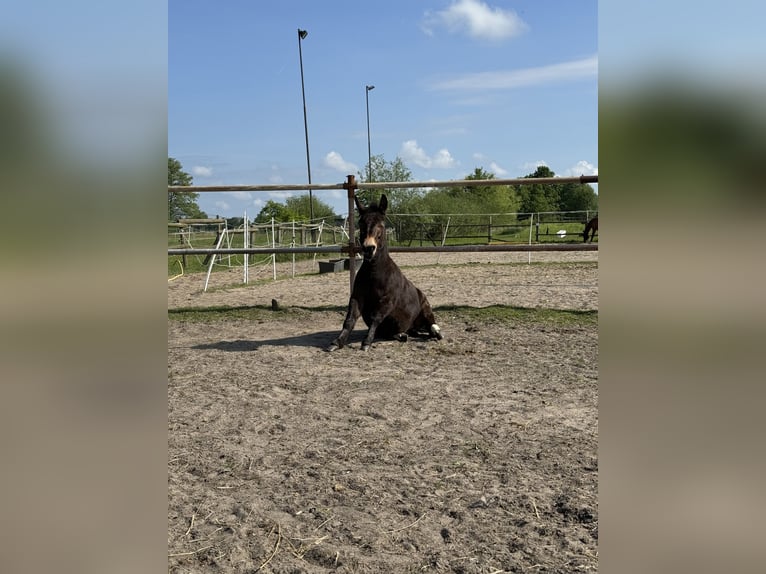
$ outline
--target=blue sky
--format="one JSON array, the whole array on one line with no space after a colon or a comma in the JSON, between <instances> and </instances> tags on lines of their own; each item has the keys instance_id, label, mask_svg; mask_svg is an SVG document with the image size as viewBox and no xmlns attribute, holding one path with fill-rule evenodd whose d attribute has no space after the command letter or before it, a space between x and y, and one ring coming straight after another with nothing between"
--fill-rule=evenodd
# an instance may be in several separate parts
<instances>
[{"instance_id":1,"label":"blue sky","mask_svg":"<svg viewBox=\"0 0 766 574\"><path fill-rule=\"evenodd\" d=\"M297 29L308 30L302 46L312 181L316 184L338 183L366 168L367 155L366 85L376 86L369 94L371 149L389 162L400 156L416 181L461 179L479 166L501 178L526 176L543 163L562 176L598 173L598 3L594 0L509 1L497 0L390 0L386 2L287 0L279 2L188 0L168 1L168 154L178 159L197 185L302 184L308 183ZM268 199L283 200L286 193L203 193L198 205L210 215L255 217ZM315 191L315 195L343 215L347 209L345 191Z\"/></svg>"}]
</instances>

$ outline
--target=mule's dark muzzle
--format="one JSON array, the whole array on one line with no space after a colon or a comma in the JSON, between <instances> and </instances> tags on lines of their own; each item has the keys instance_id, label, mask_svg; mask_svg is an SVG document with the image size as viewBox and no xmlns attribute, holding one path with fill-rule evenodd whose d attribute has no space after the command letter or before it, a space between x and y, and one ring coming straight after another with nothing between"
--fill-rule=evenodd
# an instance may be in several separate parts
<instances>
[{"instance_id":1,"label":"mule's dark muzzle","mask_svg":"<svg viewBox=\"0 0 766 574\"><path fill-rule=\"evenodd\" d=\"M373 257L375 250L375 246L369 245L363 247L363 252L364 258L365 260L369 260Z\"/></svg>"}]
</instances>

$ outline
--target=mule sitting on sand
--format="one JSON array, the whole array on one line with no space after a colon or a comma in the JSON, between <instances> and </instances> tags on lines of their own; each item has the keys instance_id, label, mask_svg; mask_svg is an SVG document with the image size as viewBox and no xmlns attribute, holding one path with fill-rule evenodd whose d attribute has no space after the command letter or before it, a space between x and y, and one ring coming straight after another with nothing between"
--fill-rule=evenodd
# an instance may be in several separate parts
<instances>
[{"instance_id":1,"label":"mule sitting on sand","mask_svg":"<svg viewBox=\"0 0 766 574\"><path fill-rule=\"evenodd\" d=\"M442 339L442 335L426 296L406 278L389 254L386 242L385 217L387 206L387 197L383 194L379 204L372 203L365 209L355 196L355 202L359 212L359 233L365 259L355 278L341 334L325 349L331 352L344 346L360 314L369 328L361 346L361 350L368 351L375 337L406 341L409 335Z\"/></svg>"}]
</instances>

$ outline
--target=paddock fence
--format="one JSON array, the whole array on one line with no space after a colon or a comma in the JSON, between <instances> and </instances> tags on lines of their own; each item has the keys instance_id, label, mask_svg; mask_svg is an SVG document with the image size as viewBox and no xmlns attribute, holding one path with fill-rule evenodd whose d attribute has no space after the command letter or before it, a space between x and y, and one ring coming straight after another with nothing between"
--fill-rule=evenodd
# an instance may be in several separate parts
<instances>
[{"instance_id":1,"label":"paddock fence","mask_svg":"<svg viewBox=\"0 0 766 574\"><path fill-rule=\"evenodd\" d=\"M417 222L412 215L389 214L390 231L399 245L390 245L389 252L493 252L598 251L598 244L572 240L572 234L561 228L570 222L584 223L596 212L566 212L525 214L483 214L490 219L478 222L474 214L469 221L460 221L458 215L432 214L440 217ZM178 228L179 243L184 243L183 233L189 230L188 225L214 224L219 226L212 248L199 248L187 243L184 247L168 247L168 256L206 255L206 262L233 255L255 255L270 256L273 263L277 254L342 254L348 258L349 284L352 290L358 261L356 256L361 252L355 241L355 217L347 217L341 226L331 226L334 245L297 245L295 238L295 223L280 225L293 239L288 247L277 247L277 229L272 221L271 244L253 248L252 234L259 232L257 226L250 225L246 228L227 230L220 220L187 220L169 226ZM531 178L413 182L366 182L360 185L352 174L344 183L334 184L197 186L168 186L168 193L301 191L347 190L348 214L353 214L355 210L354 198L358 189L373 190L451 187L580 183L598 183L598 175L584 175L577 177ZM237 233L242 234L246 239L241 247L223 246L223 239ZM465 244L444 244L448 236L453 240L465 240ZM308 231L312 238L317 237L317 230L313 227ZM551 242L539 243L541 237L554 238ZM347 241L346 245L336 243L339 235ZM528 234L522 241L522 236L528 229ZM479 239L486 243L476 244Z\"/></svg>"}]
</instances>

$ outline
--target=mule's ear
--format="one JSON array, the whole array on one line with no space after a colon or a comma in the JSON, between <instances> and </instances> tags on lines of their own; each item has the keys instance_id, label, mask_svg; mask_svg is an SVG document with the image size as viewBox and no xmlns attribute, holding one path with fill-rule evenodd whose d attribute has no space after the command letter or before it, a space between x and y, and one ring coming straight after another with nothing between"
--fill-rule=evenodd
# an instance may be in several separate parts
<instances>
[{"instance_id":1,"label":"mule's ear","mask_svg":"<svg viewBox=\"0 0 766 574\"><path fill-rule=\"evenodd\" d=\"M357 195L355 193L354 198L354 200L358 210L360 213L360 214L364 212L366 210L365 209L361 204Z\"/></svg>"},{"instance_id":2,"label":"mule's ear","mask_svg":"<svg viewBox=\"0 0 766 574\"><path fill-rule=\"evenodd\" d=\"M380 199L379 206L380 211L381 211L385 213L387 209L387 204L388 204L386 195L384 194L383 194Z\"/></svg>"}]
</instances>

